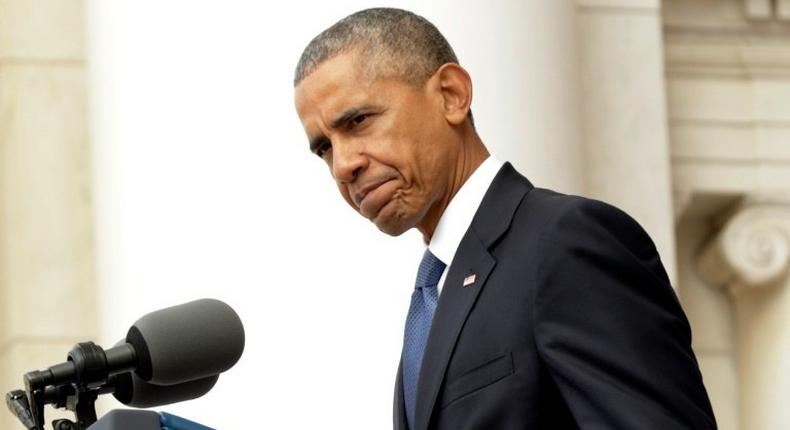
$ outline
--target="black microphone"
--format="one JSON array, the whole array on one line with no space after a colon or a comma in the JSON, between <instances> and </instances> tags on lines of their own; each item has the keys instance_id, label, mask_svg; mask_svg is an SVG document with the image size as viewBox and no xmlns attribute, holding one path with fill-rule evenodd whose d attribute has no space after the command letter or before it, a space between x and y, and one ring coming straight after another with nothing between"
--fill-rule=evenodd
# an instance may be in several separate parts
<instances>
[{"instance_id":1,"label":"black microphone","mask_svg":"<svg viewBox=\"0 0 790 430\"><path fill-rule=\"evenodd\" d=\"M132 346L137 356L136 374L144 380L159 385L172 385L209 377L224 372L233 366L240 358L244 348L245 338L242 322L234 310L223 302L213 299L202 299L152 312L139 319L129 330L126 337L127 344Z\"/></svg>"},{"instance_id":2,"label":"black microphone","mask_svg":"<svg viewBox=\"0 0 790 430\"><path fill-rule=\"evenodd\" d=\"M88 387L103 385L110 376L133 371L143 380L159 385L172 385L214 376L232 367L238 360L243 352L245 339L243 326L239 317L231 307L221 301L213 299L202 299L152 312L137 320L129 330L124 344L105 350L91 342L80 343L68 354L68 361L53 366L43 371L33 371L25 375L27 385L42 387L50 385L58 386L69 383L74 383Z\"/></svg>"},{"instance_id":3,"label":"black microphone","mask_svg":"<svg viewBox=\"0 0 790 430\"><path fill-rule=\"evenodd\" d=\"M106 350L92 342L79 343L69 352L67 361L42 370L28 372L24 376L25 391L18 390L7 394L6 404L25 426L44 429L44 405L49 404L75 412L77 421L59 420L68 424L86 426L96 422L94 403L98 395L118 392L117 396L122 402L133 405L149 405L169 403L196 398L208 392L217 381L219 374L229 369L240 359L245 343L244 329L239 317L231 307L220 301L212 299L202 299L149 313L141 318L129 329L124 343Z\"/></svg>"},{"instance_id":4,"label":"black microphone","mask_svg":"<svg viewBox=\"0 0 790 430\"><path fill-rule=\"evenodd\" d=\"M195 399L204 395L212 389L218 380L219 375L210 376L205 378L173 385L157 385L145 381L133 373L123 373L115 376L111 383L115 388L113 395L118 401L128 406L139 408L147 408L165 405Z\"/></svg>"}]
</instances>

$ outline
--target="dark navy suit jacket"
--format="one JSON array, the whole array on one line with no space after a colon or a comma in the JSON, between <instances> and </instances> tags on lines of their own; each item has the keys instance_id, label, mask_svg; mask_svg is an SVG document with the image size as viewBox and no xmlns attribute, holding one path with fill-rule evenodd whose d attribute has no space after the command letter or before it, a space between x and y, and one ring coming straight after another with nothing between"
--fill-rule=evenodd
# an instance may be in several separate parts
<instances>
[{"instance_id":1,"label":"dark navy suit jacket","mask_svg":"<svg viewBox=\"0 0 790 430\"><path fill-rule=\"evenodd\" d=\"M691 344L690 328L652 242L644 230L624 212L602 202L536 188L506 163L492 182L448 269L424 356L417 395L414 430L443 429L710 429L717 427ZM394 429L406 430L400 368L395 391ZM464 287L464 279L473 274L476 281Z\"/></svg>"}]
</instances>

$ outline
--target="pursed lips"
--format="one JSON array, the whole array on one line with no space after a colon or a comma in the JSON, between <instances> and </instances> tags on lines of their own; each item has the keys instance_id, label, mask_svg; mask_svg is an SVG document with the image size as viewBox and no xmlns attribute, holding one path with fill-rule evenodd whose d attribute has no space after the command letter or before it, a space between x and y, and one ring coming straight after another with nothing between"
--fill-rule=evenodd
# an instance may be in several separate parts
<instances>
[{"instance_id":1,"label":"pursed lips","mask_svg":"<svg viewBox=\"0 0 790 430\"><path fill-rule=\"evenodd\" d=\"M383 184L393 179L394 178L382 178L369 183L362 187L358 191L353 194L355 203L359 208L362 202L367 195L368 194Z\"/></svg>"}]
</instances>

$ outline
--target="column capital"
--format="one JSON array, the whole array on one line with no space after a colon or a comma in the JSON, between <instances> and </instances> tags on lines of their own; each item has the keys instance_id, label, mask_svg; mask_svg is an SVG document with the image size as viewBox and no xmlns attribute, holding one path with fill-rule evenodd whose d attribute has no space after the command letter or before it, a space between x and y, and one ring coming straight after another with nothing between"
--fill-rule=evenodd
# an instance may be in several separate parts
<instances>
[{"instance_id":1,"label":"column capital","mask_svg":"<svg viewBox=\"0 0 790 430\"><path fill-rule=\"evenodd\" d=\"M697 260L699 271L703 278L712 285L734 289L769 286L787 278L790 267L790 195L769 197L747 197L725 221L722 228L703 248Z\"/></svg>"}]
</instances>

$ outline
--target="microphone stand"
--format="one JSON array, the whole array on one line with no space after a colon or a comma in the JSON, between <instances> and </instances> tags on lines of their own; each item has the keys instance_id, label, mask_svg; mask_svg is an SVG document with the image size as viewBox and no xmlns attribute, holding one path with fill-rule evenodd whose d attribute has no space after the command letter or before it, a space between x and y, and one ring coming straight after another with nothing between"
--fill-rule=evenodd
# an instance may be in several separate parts
<instances>
[{"instance_id":1,"label":"microphone stand","mask_svg":"<svg viewBox=\"0 0 790 430\"><path fill-rule=\"evenodd\" d=\"M69 353L67 362L56 365L44 371L31 371L24 375L25 390L15 390L6 394L7 406L28 430L45 430L44 406L48 404L71 411L75 414L75 420L61 419L53 421L53 430L85 430L98 420L94 405L99 394L114 393L116 377L110 374L104 350L92 342L78 343Z\"/></svg>"}]
</instances>

